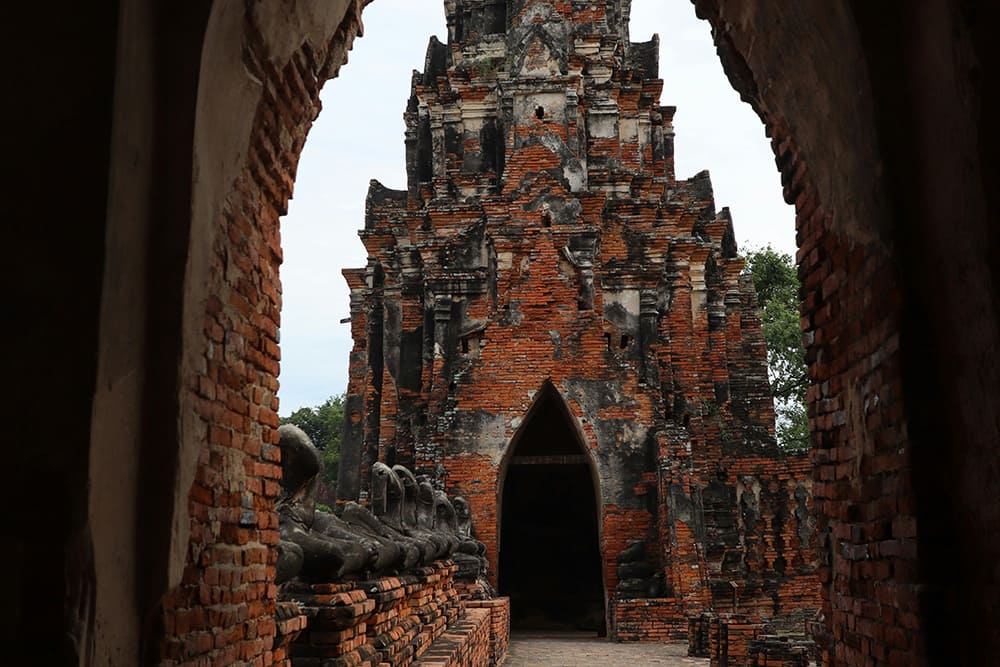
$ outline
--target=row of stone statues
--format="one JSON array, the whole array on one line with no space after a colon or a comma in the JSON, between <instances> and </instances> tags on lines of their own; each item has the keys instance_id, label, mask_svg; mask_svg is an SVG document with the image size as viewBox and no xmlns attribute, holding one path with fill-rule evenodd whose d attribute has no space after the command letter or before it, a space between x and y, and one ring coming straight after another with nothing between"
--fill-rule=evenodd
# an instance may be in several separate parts
<instances>
[{"instance_id":1,"label":"row of stone statues","mask_svg":"<svg viewBox=\"0 0 1000 667\"><path fill-rule=\"evenodd\" d=\"M485 545L472 536L471 513L467 502L461 497L449 498L443 491L435 490L427 479L419 480L405 467L375 463L372 467L370 508L349 501L334 513L316 510L316 493L321 464L319 453L305 432L293 425L282 425L279 430L283 477L282 492L277 504L280 538L277 582L281 583L296 577L316 581L337 581L348 575L401 573L410 568L450 557L457 565L459 578L477 579L486 573Z\"/></svg>"}]
</instances>

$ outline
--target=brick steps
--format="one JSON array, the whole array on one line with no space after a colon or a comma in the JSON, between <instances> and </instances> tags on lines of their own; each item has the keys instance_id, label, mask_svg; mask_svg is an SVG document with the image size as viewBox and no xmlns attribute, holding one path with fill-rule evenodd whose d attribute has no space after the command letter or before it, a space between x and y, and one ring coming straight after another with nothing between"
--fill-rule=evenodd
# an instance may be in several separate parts
<instances>
[{"instance_id":1,"label":"brick steps","mask_svg":"<svg viewBox=\"0 0 1000 667\"><path fill-rule=\"evenodd\" d=\"M490 610L470 608L435 641L429 646L422 658L412 663L413 667L477 667L490 664Z\"/></svg>"}]
</instances>

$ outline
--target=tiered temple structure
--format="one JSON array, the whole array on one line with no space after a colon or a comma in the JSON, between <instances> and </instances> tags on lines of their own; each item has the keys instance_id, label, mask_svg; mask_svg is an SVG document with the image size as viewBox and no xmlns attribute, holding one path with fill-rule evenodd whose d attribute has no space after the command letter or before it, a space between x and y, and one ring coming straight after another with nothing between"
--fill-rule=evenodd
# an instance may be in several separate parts
<instances>
[{"instance_id":1,"label":"tiered temple structure","mask_svg":"<svg viewBox=\"0 0 1000 667\"><path fill-rule=\"evenodd\" d=\"M727 208L717 212L707 171L678 181L673 168L673 108L659 105L658 41L629 42L629 0L446 0L448 43L431 38L423 73L415 73L405 114L408 187L402 192L371 182L362 239L370 255L367 268L344 271L351 290L352 351L338 497L366 502L372 463L401 464L427 475L445 492L468 498L479 539L487 545L490 578L511 598L513 625L603 630L619 639L662 639L685 634L688 618L706 612L743 613L762 620L802 619L819 607L810 481L806 456L786 454L777 448L760 317L751 280L744 274Z\"/></svg>"}]
</instances>

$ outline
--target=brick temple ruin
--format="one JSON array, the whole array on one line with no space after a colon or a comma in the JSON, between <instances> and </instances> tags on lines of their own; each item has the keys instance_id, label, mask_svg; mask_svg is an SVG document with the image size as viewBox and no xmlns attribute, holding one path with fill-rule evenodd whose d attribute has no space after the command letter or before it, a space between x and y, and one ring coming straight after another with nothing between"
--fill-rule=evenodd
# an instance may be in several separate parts
<instances>
[{"instance_id":1,"label":"brick temple ruin","mask_svg":"<svg viewBox=\"0 0 1000 667\"><path fill-rule=\"evenodd\" d=\"M11 67L12 112L9 232L13 326L11 385L18 400L7 464L3 617L4 658L18 665L279 664L284 632L300 631L281 614L276 589L278 401L281 219L292 193L300 152L320 107L320 90L337 74L360 28L365 0L119 1L111 3L32 3L19 7L12 47L31 54L31 67ZM924 2L693 0L691 9L710 25L721 63L734 88L758 114L772 146L787 203L795 205L802 316L810 383L807 395L822 618L816 625L828 665L989 665L1000 655L1000 493L1000 407L1000 317L997 310L997 200L995 96L986 95L997 3L938 0ZM761 655L737 622L727 639ZM367 104L333 85L335 104ZM68 61L74 69L55 86L39 72L64 72ZM539 552L536 561L557 573L553 560ZM40 440L38 424L59 427ZM707 621L708 652L716 623Z\"/></svg>"},{"instance_id":2,"label":"brick temple ruin","mask_svg":"<svg viewBox=\"0 0 1000 667\"><path fill-rule=\"evenodd\" d=\"M398 191L371 182L362 239L370 257L366 268L344 271L351 290L352 350L338 495L343 500L366 499L367 472L375 461L410 466L471 503L479 538L487 545L491 579L511 600L514 625L597 630L618 639L650 640L685 637L689 616L718 609L801 626L820 607L809 459L777 448L764 342L752 280L743 270L728 209L716 210L708 172L677 181L673 165L673 108L659 105L658 41L629 42L629 3L503 2L447 1L448 44L431 39L422 73L415 73L405 114L407 189Z\"/></svg>"}]
</instances>

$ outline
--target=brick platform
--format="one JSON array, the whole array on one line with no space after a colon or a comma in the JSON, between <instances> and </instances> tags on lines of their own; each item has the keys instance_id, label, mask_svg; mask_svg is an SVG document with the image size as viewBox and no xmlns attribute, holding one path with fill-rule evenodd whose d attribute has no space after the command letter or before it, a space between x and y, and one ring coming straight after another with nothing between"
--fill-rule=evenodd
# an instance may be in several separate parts
<instances>
[{"instance_id":1,"label":"brick platform","mask_svg":"<svg viewBox=\"0 0 1000 667\"><path fill-rule=\"evenodd\" d=\"M469 609L487 609L490 613L490 658L489 665L493 666L501 664L506 656L509 646L510 624L510 599L505 597L486 600L468 600L465 605Z\"/></svg>"},{"instance_id":2,"label":"brick platform","mask_svg":"<svg viewBox=\"0 0 1000 667\"><path fill-rule=\"evenodd\" d=\"M316 667L330 664L357 667L405 667L411 664L464 667L500 664L507 650L509 629L509 601L505 599L466 601L460 595L453 578L457 567L449 561L440 561L403 576L339 583L289 583L282 591L282 597L299 602L309 625L290 647L291 664L297 667Z\"/></svg>"},{"instance_id":3,"label":"brick platform","mask_svg":"<svg viewBox=\"0 0 1000 667\"><path fill-rule=\"evenodd\" d=\"M291 661L288 648L308 625L308 619L296 602L285 601L276 604L276 633L272 650L273 666L278 667L291 667Z\"/></svg>"}]
</instances>

